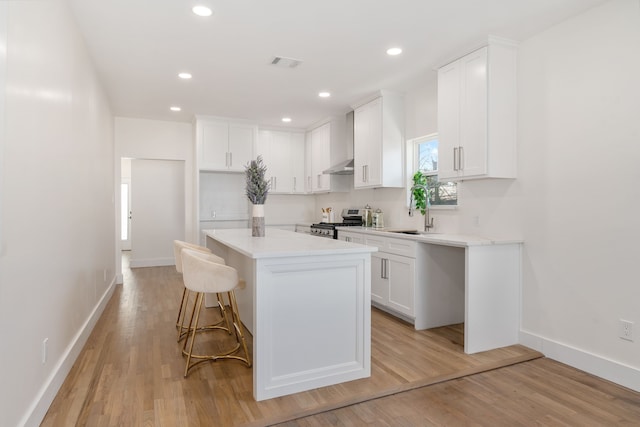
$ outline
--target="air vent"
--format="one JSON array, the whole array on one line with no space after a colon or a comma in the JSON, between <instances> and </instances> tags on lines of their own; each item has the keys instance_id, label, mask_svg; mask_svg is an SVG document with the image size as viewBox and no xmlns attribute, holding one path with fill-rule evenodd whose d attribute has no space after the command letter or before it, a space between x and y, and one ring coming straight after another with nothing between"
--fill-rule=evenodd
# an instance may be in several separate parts
<instances>
[{"instance_id":1,"label":"air vent","mask_svg":"<svg viewBox=\"0 0 640 427\"><path fill-rule=\"evenodd\" d=\"M302 60L300 60L292 58L282 57L277 57L277 56L272 59L271 64L278 67L285 68L295 68L302 63Z\"/></svg>"}]
</instances>

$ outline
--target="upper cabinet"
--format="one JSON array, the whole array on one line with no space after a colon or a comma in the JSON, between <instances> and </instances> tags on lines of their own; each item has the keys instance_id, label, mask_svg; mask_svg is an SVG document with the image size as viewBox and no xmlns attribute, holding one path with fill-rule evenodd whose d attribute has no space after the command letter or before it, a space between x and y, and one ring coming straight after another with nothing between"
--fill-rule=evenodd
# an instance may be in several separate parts
<instances>
[{"instance_id":1,"label":"upper cabinet","mask_svg":"<svg viewBox=\"0 0 640 427\"><path fill-rule=\"evenodd\" d=\"M257 136L257 126L247 123L217 119L198 118L196 124L198 169L211 171L244 172L244 168L249 161L254 159L255 143Z\"/></svg>"},{"instance_id":2,"label":"upper cabinet","mask_svg":"<svg viewBox=\"0 0 640 427\"><path fill-rule=\"evenodd\" d=\"M366 100L354 106L354 188L401 187L405 186L404 171L404 102L401 94L383 91L373 99Z\"/></svg>"},{"instance_id":3,"label":"upper cabinet","mask_svg":"<svg viewBox=\"0 0 640 427\"><path fill-rule=\"evenodd\" d=\"M270 182L270 192L277 194L305 194L305 135L303 131L296 132L277 130L260 130L258 136L257 155L262 155L264 162L267 167L267 178Z\"/></svg>"},{"instance_id":4,"label":"upper cabinet","mask_svg":"<svg viewBox=\"0 0 640 427\"><path fill-rule=\"evenodd\" d=\"M332 119L312 128L308 133L310 152L308 159L310 164L306 177L306 186L310 188L313 193L348 191L349 187L349 176L324 174L323 171L327 170L335 163L345 160L347 156L345 144L345 117Z\"/></svg>"},{"instance_id":5,"label":"upper cabinet","mask_svg":"<svg viewBox=\"0 0 640 427\"><path fill-rule=\"evenodd\" d=\"M488 45L442 67L438 71L438 114L439 154L438 176L440 181L488 178L516 178L516 88L517 47L515 43L491 37Z\"/></svg>"}]
</instances>

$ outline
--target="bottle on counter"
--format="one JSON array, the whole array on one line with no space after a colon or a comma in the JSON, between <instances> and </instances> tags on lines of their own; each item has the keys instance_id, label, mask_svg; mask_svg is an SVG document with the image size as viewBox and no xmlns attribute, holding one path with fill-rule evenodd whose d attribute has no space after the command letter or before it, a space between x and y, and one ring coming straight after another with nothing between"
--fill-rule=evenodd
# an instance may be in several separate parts
<instances>
[{"instance_id":1,"label":"bottle on counter","mask_svg":"<svg viewBox=\"0 0 640 427\"><path fill-rule=\"evenodd\" d=\"M373 214L373 228L384 228L384 218L383 213L380 209L376 209L376 210Z\"/></svg>"},{"instance_id":2,"label":"bottle on counter","mask_svg":"<svg viewBox=\"0 0 640 427\"><path fill-rule=\"evenodd\" d=\"M363 225L366 227L372 227L373 223L373 215L372 208L367 204L364 209L363 212Z\"/></svg>"}]
</instances>

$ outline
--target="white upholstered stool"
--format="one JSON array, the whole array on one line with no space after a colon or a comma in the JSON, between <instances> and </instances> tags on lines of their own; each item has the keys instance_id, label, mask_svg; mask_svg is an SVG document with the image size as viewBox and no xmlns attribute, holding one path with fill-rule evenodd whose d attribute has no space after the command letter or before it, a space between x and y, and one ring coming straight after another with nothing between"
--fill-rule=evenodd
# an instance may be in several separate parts
<instances>
[{"instance_id":1,"label":"white upholstered stool","mask_svg":"<svg viewBox=\"0 0 640 427\"><path fill-rule=\"evenodd\" d=\"M215 257L216 261L222 264L226 264L223 259L212 254L208 248L194 244L178 240L174 240L174 252L175 264L177 272L182 274L182 258L181 253L183 249L188 249L203 253L209 254ZM189 290L185 287L183 291L182 297L176 322L176 327L178 330L178 342L186 336L187 327L185 326L186 314L189 298ZM221 294L217 294L217 298L221 316L221 320L215 324L202 327L204 329L224 329L231 335L230 323L226 312L224 299ZM221 326L222 322L226 322L226 328Z\"/></svg>"},{"instance_id":2,"label":"white upholstered stool","mask_svg":"<svg viewBox=\"0 0 640 427\"><path fill-rule=\"evenodd\" d=\"M187 330L187 337L183 345L183 353L187 358L184 376L186 377L190 369L197 364L205 360L234 359L242 361L249 367L251 363L235 296L235 289L243 286L244 281L239 280L237 270L231 267L216 262L216 256L188 249L182 249L182 260L183 278L186 288L192 292L196 293L196 301ZM230 304L229 309L235 331L236 343L234 347L221 353L205 355L193 354L194 343L197 335L206 331L198 329L199 320L203 299L205 293L227 293ZM199 359L192 364L191 359ZM244 357L235 353L242 352Z\"/></svg>"}]
</instances>

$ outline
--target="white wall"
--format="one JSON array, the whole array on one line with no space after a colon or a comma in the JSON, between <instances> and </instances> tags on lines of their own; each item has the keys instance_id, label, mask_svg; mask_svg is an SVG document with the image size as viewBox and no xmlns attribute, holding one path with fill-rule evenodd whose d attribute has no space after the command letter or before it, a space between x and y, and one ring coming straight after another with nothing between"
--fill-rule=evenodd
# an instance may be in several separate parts
<instances>
[{"instance_id":1,"label":"white wall","mask_svg":"<svg viewBox=\"0 0 640 427\"><path fill-rule=\"evenodd\" d=\"M6 82L0 89L6 96L3 142L2 186L0 192L2 199L0 270L0 322L2 326L0 360L0 426L38 425L100 314L115 284L114 237L115 233L113 128L109 106L65 1L4 1L0 12L8 12ZM46 363L42 363L42 342L48 337L48 355Z\"/></svg>"},{"instance_id":2,"label":"white wall","mask_svg":"<svg viewBox=\"0 0 640 427\"><path fill-rule=\"evenodd\" d=\"M519 50L518 125L519 168L517 180L492 180L466 181L459 184L460 206L454 211L434 211L436 231L471 234L492 237L524 238L522 327L521 340L551 357L640 391L640 289L635 269L639 251L636 242L640 236L640 199L637 184L640 180L640 77L640 8L638 0L614 0L551 28L521 43ZM317 196L316 207L362 207L366 202L385 211L386 224L393 227L420 227L422 216L410 219L406 215L404 190L381 189ZM406 138L412 138L436 131L436 84L430 72L423 86L411 89L405 96ZM618 339L618 322L620 318L635 322L635 343Z\"/></svg>"},{"instance_id":3,"label":"white wall","mask_svg":"<svg viewBox=\"0 0 640 427\"><path fill-rule=\"evenodd\" d=\"M609 360L635 368L634 374L619 379L614 366L604 367L602 375L640 391L640 313L640 289L637 276L640 201L638 194L640 145L640 2L636 0L614 0L527 40L520 48L519 101L520 178L517 186L505 195L514 195L510 203L521 203L522 230L525 241L522 329L542 341L544 351L588 370L596 371L593 360ZM618 339L618 318L634 321L636 328L635 343Z\"/></svg>"},{"instance_id":4,"label":"white wall","mask_svg":"<svg viewBox=\"0 0 640 427\"><path fill-rule=\"evenodd\" d=\"M197 172L195 168L193 125L186 123L117 117L115 117L115 136L116 160L125 157L143 159L170 160L181 160L185 162L185 175L184 179L185 187L185 239L194 242L198 241L198 229L196 217L197 209L196 202L197 182ZM118 278L121 283L121 260L118 254L116 260L119 277ZM119 190L120 161L116 161L116 178ZM118 245L116 250L119 251L120 224L117 224L117 233L115 237ZM119 192L116 201L116 208L120 209Z\"/></svg>"}]
</instances>

